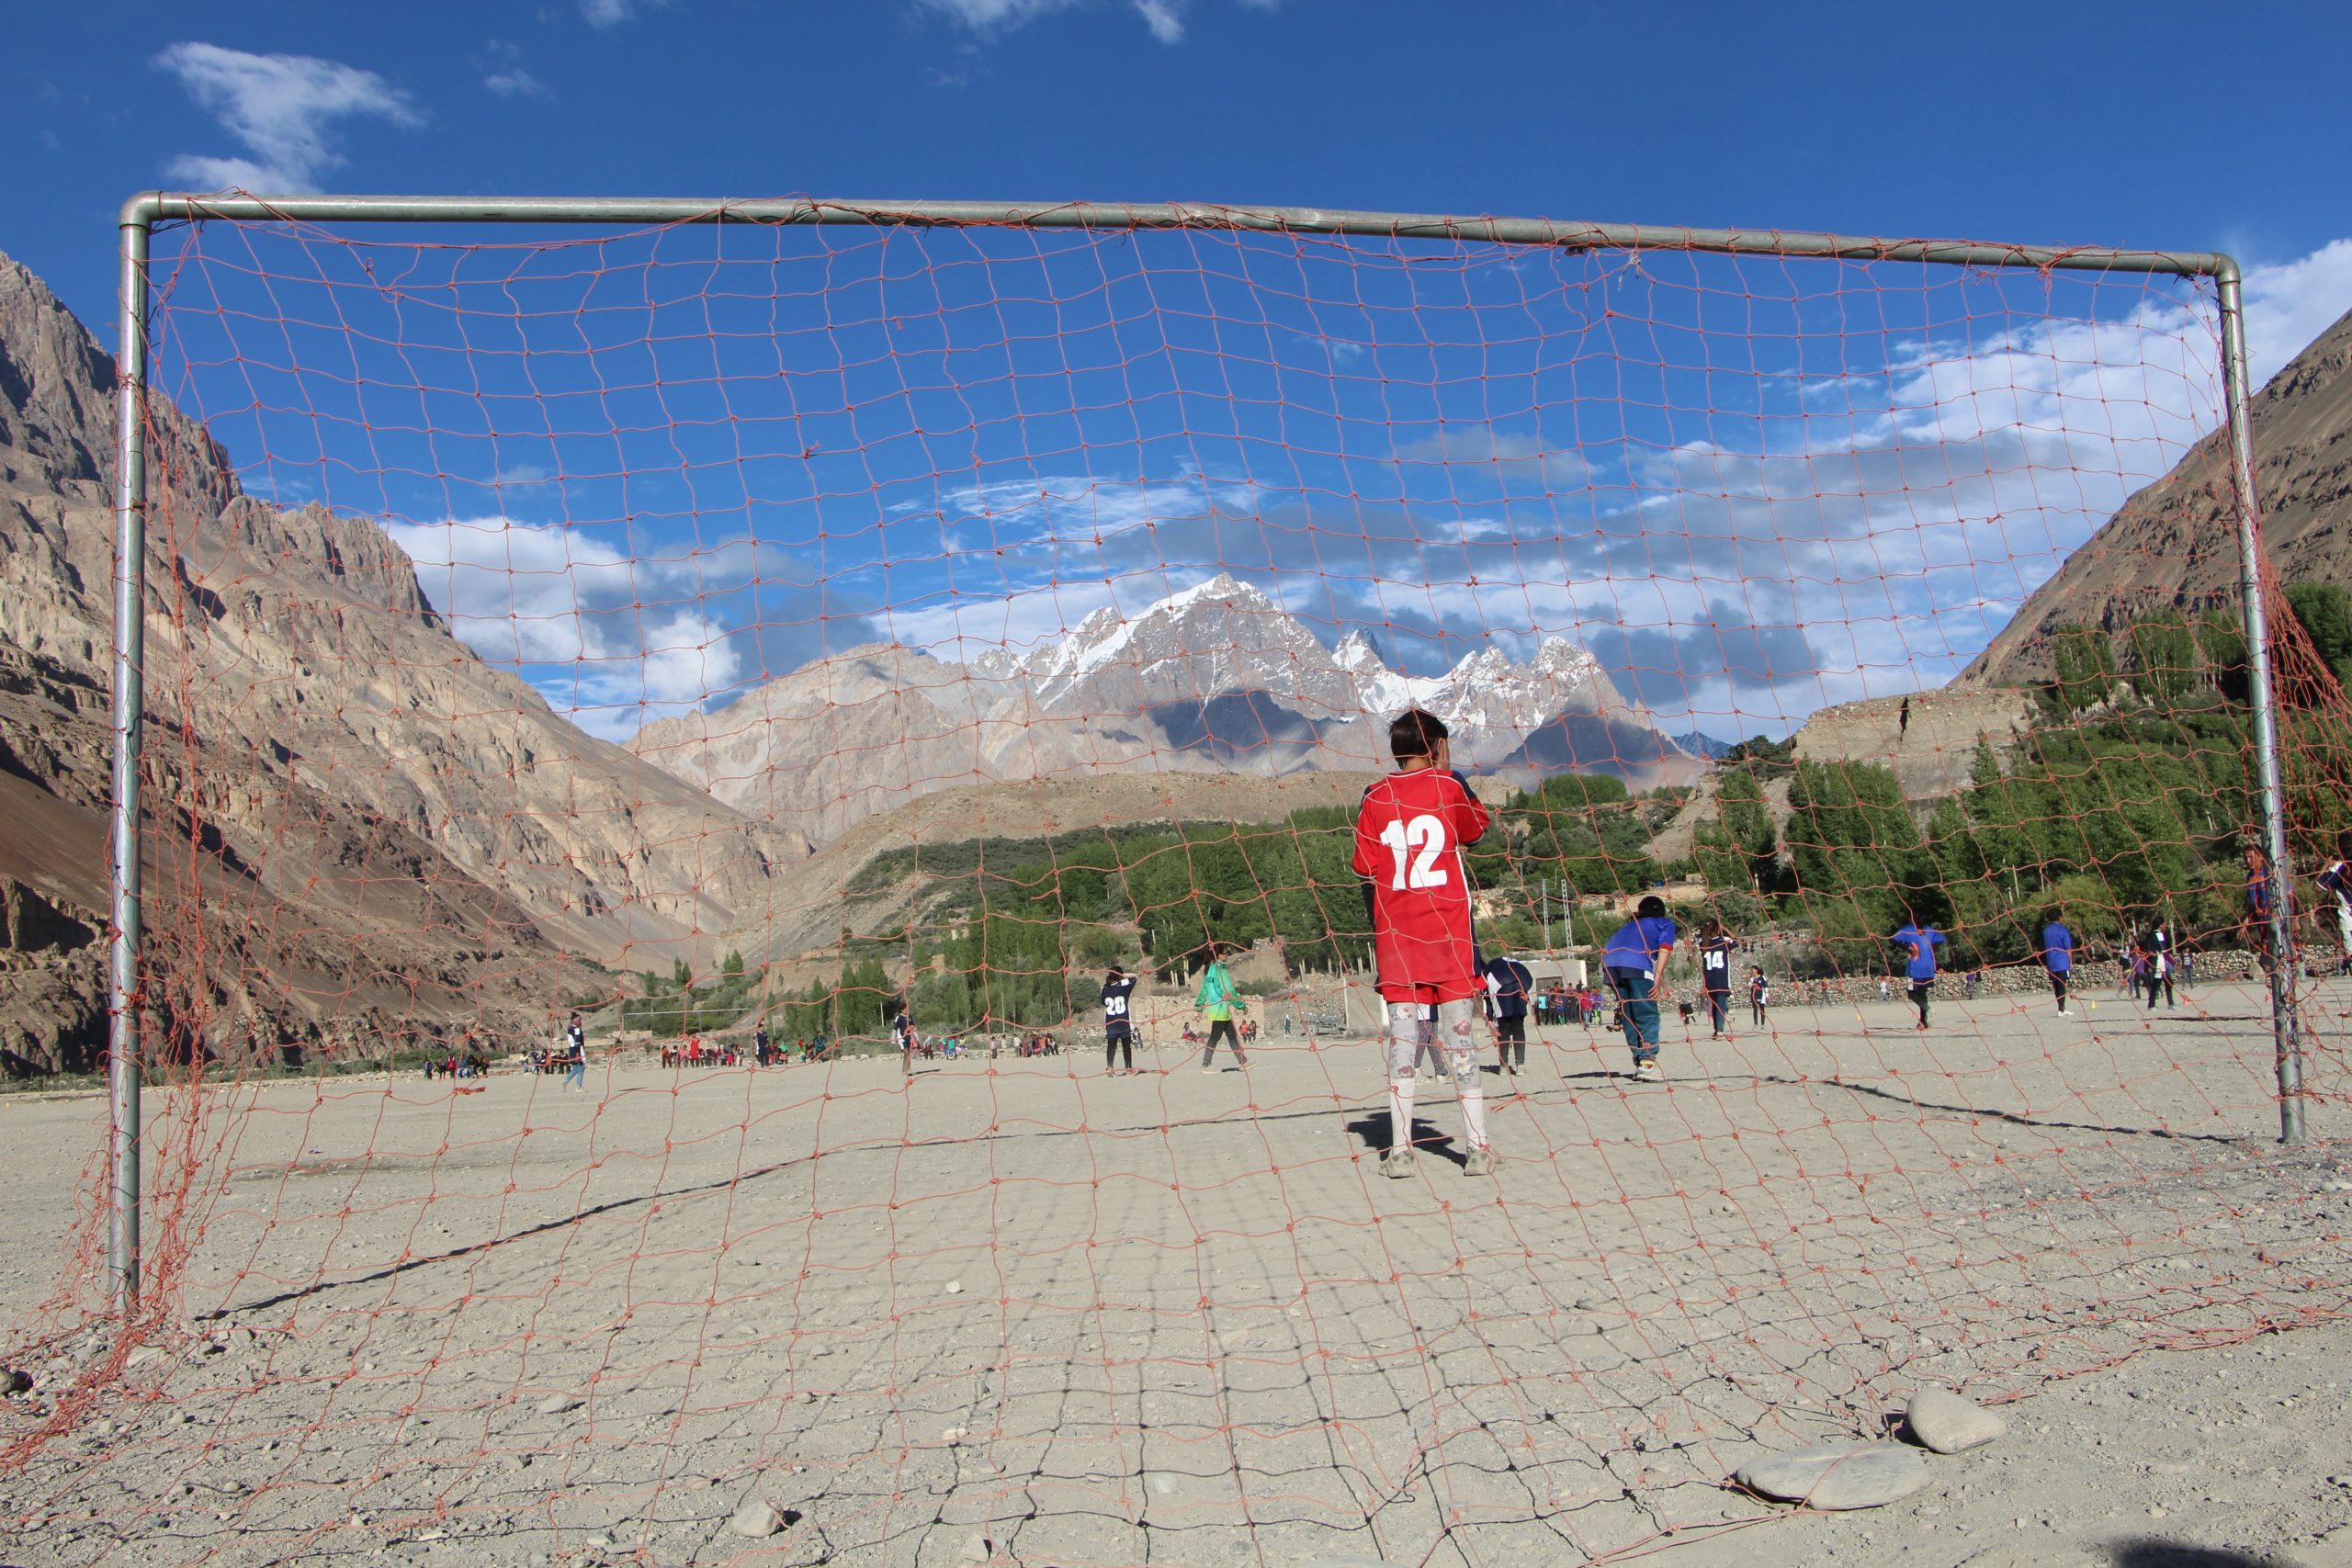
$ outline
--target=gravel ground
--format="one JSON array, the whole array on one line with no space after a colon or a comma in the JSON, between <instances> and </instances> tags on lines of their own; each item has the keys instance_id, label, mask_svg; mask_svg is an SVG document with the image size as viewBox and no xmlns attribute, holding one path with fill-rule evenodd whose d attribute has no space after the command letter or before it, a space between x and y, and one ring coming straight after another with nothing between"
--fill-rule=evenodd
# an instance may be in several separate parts
<instances>
[{"instance_id":1,"label":"gravel ground","mask_svg":"<svg viewBox=\"0 0 2352 1568\"><path fill-rule=\"evenodd\" d=\"M153 1098L152 1147L190 1196L151 1225L152 1252L180 1269L150 1341L123 1358L85 1315L93 1100L14 1098L0 1107L0 1161L17 1246L0 1258L0 1296L31 1392L0 1404L0 1517L10 1562L818 1563L1541 1564L1667 1551L1681 1561L2352 1564L2352 1465L2339 1409L2352 1298L2352 1174L2335 1163L2333 1100L2313 1105L2314 1141L2278 1148L2267 1029L2252 989L2217 985L2172 1015L2107 998L2067 1020L2018 998L1943 1003L1926 1035L1900 1005L1788 1010L1729 1043L1668 1035L1667 1083L1635 1084L1604 1035L1552 1030L1515 1083L1487 1073L1499 1177L1466 1178L1450 1089L1422 1085L1420 1176L1383 1180L1380 1059L1363 1043L1269 1037L1241 1070L1205 1074L1171 1046L1143 1077L1104 1078L1098 1055L935 1064L906 1081L893 1062L693 1074L600 1071L584 1095L522 1076L467 1084L344 1080ZM1883 1433L1911 1389L1961 1388L2010 1419L1991 1448L1931 1462L1934 1484L1885 1510L1793 1517L1725 1484L1756 1454ZM2314 1054L2315 1087L2342 1088L2337 1055ZM2316 1016L2334 1021L2352 993L2324 988Z\"/></svg>"}]
</instances>

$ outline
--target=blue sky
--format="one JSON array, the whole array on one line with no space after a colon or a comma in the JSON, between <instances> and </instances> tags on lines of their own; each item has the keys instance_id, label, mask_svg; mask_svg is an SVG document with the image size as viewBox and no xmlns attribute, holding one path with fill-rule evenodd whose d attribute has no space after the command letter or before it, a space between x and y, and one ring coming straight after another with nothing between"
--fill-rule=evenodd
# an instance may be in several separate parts
<instances>
[{"instance_id":1,"label":"blue sky","mask_svg":"<svg viewBox=\"0 0 2352 1568\"><path fill-rule=\"evenodd\" d=\"M1557 632L1591 644L1633 694L1723 736L1785 728L1815 705L1941 681L2131 487L2165 469L2212 415L2209 322L2191 291L1871 269L1516 255L1469 248L854 232L579 237L559 251L450 257L390 235L237 239L217 229L169 242L184 328L164 383L209 419L260 491L368 513L392 527L467 637L606 734L878 634L956 651L1035 643L1106 602L1129 609L1223 567L1264 582L1327 637L1369 623L1417 670ZM1336 0L881 0L867 6L551 0L536 7L41 6L0 69L0 133L23 152L1 240L110 341L112 209L136 187L1210 200L2233 249L2254 265L2256 355L2269 368L2352 303L2352 114L2341 13L2282 6L2232 31L2188 7L1806 8L1336 4ZM389 266L441 292L355 305Z\"/></svg>"}]
</instances>

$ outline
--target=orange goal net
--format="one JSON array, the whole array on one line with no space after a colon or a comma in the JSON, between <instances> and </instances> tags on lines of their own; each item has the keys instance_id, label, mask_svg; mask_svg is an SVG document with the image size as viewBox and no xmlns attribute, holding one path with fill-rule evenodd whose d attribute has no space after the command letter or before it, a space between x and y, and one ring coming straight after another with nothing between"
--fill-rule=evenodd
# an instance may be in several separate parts
<instances>
[{"instance_id":1,"label":"orange goal net","mask_svg":"<svg viewBox=\"0 0 2352 1568\"><path fill-rule=\"evenodd\" d=\"M141 1049L145 1243L135 1313L108 1305L104 1101L69 1092L10 1107L21 1235L0 1415L0 1505L53 1562L284 1563L403 1549L418 1562L1491 1563L1624 1557L1773 1512L1733 1475L1758 1454L1882 1436L1909 1392L1939 1386L1996 1404L2150 1348L2223 1342L2344 1315L2352 1283L2331 1158L2352 929L2343 595L2267 564L2290 856L2270 863L2214 286L2162 271L1586 243L1233 223L919 221L877 209L852 221L401 227L281 217L159 224L149 272ZM2296 1050L2314 1140L2279 1144L2281 1040ZM89 1041L11 1067L38 1077L103 1066ZM1459 938L1462 986L1402 968ZM1445 732L1404 756L1391 739L1413 711Z\"/></svg>"}]
</instances>

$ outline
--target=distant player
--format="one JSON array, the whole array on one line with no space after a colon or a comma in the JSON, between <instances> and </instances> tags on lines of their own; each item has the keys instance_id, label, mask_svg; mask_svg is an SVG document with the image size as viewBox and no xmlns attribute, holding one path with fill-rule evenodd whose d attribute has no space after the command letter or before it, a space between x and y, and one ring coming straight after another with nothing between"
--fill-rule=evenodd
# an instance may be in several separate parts
<instances>
[{"instance_id":1,"label":"distant player","mask_svg":"<svg viewBox=\"0 0 2352 1568\"><path fill-rule=\"evenodd\" d=\"M1668 915L1665 902L1655 894L1641 897L1633 919L1622 925L1610 938L1603 953L1604 973L1618 998L1620 1022L1632 1054L1634 1077L1645 1082L1659 1082L1663 1076L1657 1060L1660 1045L1660 1020L1657 997L1659 972L1680 935L1679 925Z\"/></svg>"},{"instance_id":2,"label":"distant player","mask_svg":"<svg viewBox=\"0 0 2352 1568\"><path fill-rule=\"evenodd\" d=\"M2245 893L2246 909L2245 927L2247 941L2266 972L2275 970L2278 959L2275 950L2273 920L2278 897L2277 876L2267 852L2260 846L2254 829L2247 829L2245 836L2244 855L2245 863Z\"/></svg>"},{"instance_id":3,"label":"distant player","mask_svg":"<svg viewBox=\"0 0 2352 1568\"><path fill-rule=\"evenodd\" d=\"M2336 972L2338 976L2352 974L2352 829L2338 832L2335 855L2317 875L2317 885L2328 897L2333 907L2339 953Z\"/></svg>"},{"instance_id":4,"label":"distant player","mask_svg":"<svg viewBox=\"0 0 2352 1568\"><path fill-rule=\"evenodd\" d=\"M1392 721L1388 739L1396 771L1365 790L1356 824L1351 868L1363 879L1374 935L1378 987L1387 1011L1390 1143L1381 1167L1385 1175L1403 1179L1417 1168L1411 1142L1416 1057L1427 1037L1442 1045L1463 1111L1468 1149L1464 1174L1485 1176L1494 1168L1474 1053L1474 1019L1485 982L1476 953L1463 846L1478 841L1488 825L1488 813L1450 765L1450 734L1441 719L1412 708Z\"/></svg>"},{"instance_id":5,"label":"distant player","mask_svg":"<svg viewBox=\"0 0 2352 1568\"><path fill-rule=\"evenodd\" d=\"M2062 1017L2067 1013L2068 988L2075 943L2071 929L2064 923L2062 910L2054 905L2044 911L2041 942L2041 956L2057 1003L2057 1011Z\"/></svg>"},{"instance_id":6,"label":"distant player","mask_svg":"<svg viewBox=\"0 0 2352 1568\"><path fill-rule=\"evenodd\" d=\"M2138 976L2145 992L2144 1006L2153 1011L2161 992L2168 1008L2176 1005L2172 975L2172 942L2167 929L2160 919L2146 927L2135 939L2138 954Z\"/></svg>"},{"instance_id":7,"label":"distant player","mask_svg":"<svg viewBox=\"0 0 2352 1568\"><path fill-rule=\"evenodd\" d=\"M1487 1009L1494 1021L1501 1070L1509 1075L1526 1065L1526 1028L1534 978L1525 964L1499 954L1484 964Z\"/></svg>"},{"instance_id":8,"label":"distant player","mask_svg":"<svg viewBox=\"0 0 2352 1568\"><path fill-rule=\"evenodd\" d=\"M1137 980L1119 964L1111 965L1101 988L1105 1045L1105 1072L1108 1077L1116 1071L1115 1060L1124 1051L1125 1073L1132 1075L1136 1070L1134 1066L1131 999Z\"/></svg>"},{"instance_id":9,"label":"distant player","mask_svg":"<svg viewBox=\"0 0 2352 1568\"><path fill-rule=\"evenodd\" d=\"M1229 1045L1237 1066L1247 1070L1246 1055L1236 1027L1236 1014L1245 1013L1248 1006L1232 978L1225 959L1235 950L1227 943L1211 942L1209 961L1196 992L1194 1007L1209 1028L1201 1064L1203 1073L1215 1072L1214 1055L1220 1038Z\"/></svg>"},{"instance_id":10,"label":"distant player","mask_svg":"<svg viewBox=\"0 0 2352 1568\"><path fill-rule=\"evenodd\" d=\"M1926 1031L1929 1026L1929 998L1938 971L1936 949L1947 942L1944 932L1920 922L1915 917L1907 919L1890 939L1905 960L1909 985L1909 999L1917 1010L1917 1030Z\"/></svg>"},{"instance_id":11,"label":"distant player","mask_svg":"<svg viewBox=\"0 0 2352 1568\"><path fill-rule=\"evenodd\" d=\"M1771 999L1771 990L1769 979L1759 965L1753 965L1748 985L1748 993L1751 1005L1752 1022L1755 1027L1761 1028L1765 1026Z\"/></svg>"},{"instance_id":12,"label":"distant player","mask_svg":"<svg viewBox=\"0 0 2352 1568\"><path fill-rule=\"evenodd\" d=\"M1730 997L1732 987L1732 956L1739 945L1721 918L1711 917L1702 926L1697 944L1701 962L1702 991L1708 1010L1712 1031L1711 1038L1729 1038Z\"/></svg>"}]
</instances>

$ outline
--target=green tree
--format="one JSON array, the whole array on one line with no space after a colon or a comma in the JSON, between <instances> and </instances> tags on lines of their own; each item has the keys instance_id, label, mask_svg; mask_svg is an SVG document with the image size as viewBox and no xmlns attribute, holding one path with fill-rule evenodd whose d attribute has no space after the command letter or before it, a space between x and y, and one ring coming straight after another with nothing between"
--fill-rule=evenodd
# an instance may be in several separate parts
<instances>
[{"instance_id":1,"label":"green tree","mask_svg":"<svg viewBox=\"0 0 2352 1568\"><path fill-rule=\"evenodd\" d=\"M1794 739L1774 740L1759 735L1731 748L1722 760L1726 768L1751 768L1763 779L1784 776L1794 770Z\"/></svg>"},{"instance_id":2,"label":"green tree","mask_svg":"<svg viewBox=\"0 0 2352 1568\"><path fill-rule=\"evenodd\" d=\"M2060 713L2072 716L2086 711L2107 700L2113 691L2116 672L2112 647L2107 636L2096 626L2068 626L2052 632L2052 657L2055 674L2050 689L2051 699Z\"/></svg>"},{"instance_id":3,"label":"green tree","mask_svg":"<svg viewBox=\"0 0 2352 1568\"><path fill-rule=\"evenodd\" d=\"M722 980L741 980L745 970L744 960L740 951L730 950L727 954L721 965Z\"/></svg>"},{"instance_id":4,"label":"green tree","mask_svg":"<svg viewBox=\"0 0 2352 1568\"><path fill-rule=\"evenodd\" d=\"M2197 683L2199 673L2195 634L2184 614L2168 608L2134 620L2128 630L2134 668L2134 682L2144 699L2169 712Z\"/></svg>"},{"instance_id":5,"label":"green tree","mask_svg":"<svg viewBox=\"0 0 2352 1568\"><path fill-rule=\"evenodd\" d=\"M2332 582L2307 581L2289 584L2284 591L2288 604L2321 658L2343 687L2352 691L2352 595Z\"/></svg>"},{"instance_id":6,"label":"green tree","mask_svg":"<svg viewBox=\"0 0 2352 1568\"><path fill-rule=\"evenodd\" d=\"M1698 865L1698 874L1718 897L1729 892L1748 892L1751 881L1748 863L1733 841L1728 829L1719 821L1702 820L1693 827L1693 856Z\"/></svg>"},{"instance_id":7,"label":"green tree","mask_svg":"<svg viewBox=\"0 0 2352 1568\"><path fill-rule=\"evenodd\" d=\"M1909 808L1891 771L1872 763L1800 761L1791 782L1791 818L1788 839L1792 867L1808 913L1818 922L1827 903L1849 899L1871 928L1889 933L1907 916L1949 924L1950 908Z\"/></svg>"},{"instance_id":8,"label":"green tree","mask_svg":"<svg viewBox=\"0 0 2352 1568\"><path fill-rule=\"evenodd\" d=\"M1754 767L1738 765L1719 775L1717 796L1721 821L1732 843L1746 861L1748 875L1756 890L1767 893L1778 891L1783 881L1779 862L1779 836L1762 779Z\"/></svg>"},{"instance_id":9,"label":"green tree","mask_svg":"<svg viewBox=\"0 0 2352 1568\"><path fill-rule=\"evenodd\" d=\"M2221 611L2207 611L2199 618L2196 627L2197 640L2204 660L2208 678L2226 700L2242 705L2248 701L2249 659L2244 624L2234 616Z\"/></svg>"},{"instance_id":10,"label":"green tree","mask_svg":"<svg viewBox=\"0 0 2352 1568\"><path fill-rule=\"evenodd\" d=\"M1980 735L1972 759L1971 783L1960 798L1973 833L1973 842L1988 877L1996 880L2012 905L2041 880L2040 863L2034 841L2024 827L2019 797L2030 795L2029 787L2007 778L1988 737Z\"/></svg>"}]
</instances>

